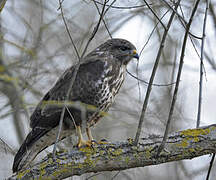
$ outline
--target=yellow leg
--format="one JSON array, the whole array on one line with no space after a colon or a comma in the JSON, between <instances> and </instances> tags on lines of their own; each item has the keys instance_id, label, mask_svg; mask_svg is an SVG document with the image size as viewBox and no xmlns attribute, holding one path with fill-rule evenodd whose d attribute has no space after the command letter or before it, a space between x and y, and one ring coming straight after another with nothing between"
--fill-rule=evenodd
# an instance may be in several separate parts
<instances>
[{"instance_id":1,"label":"yellow leg","mask_svg":"<svg viewBox=\"0 0 216 180\"><path fill-rule=\"evenodd\" d=\"M87 126L86 131L88 138L88 139L91 143L93 140L93 138L91 133L91 129L88 127Z\"/></svg>"},{"instance_id":2,"label":"yellow leg","mask_svg":"<svg viewBox=\"0 0 216 180\"><path fill-rule=\"evenodd\" d=\"M84 140L82 135L81 128L80 126L77 126L78 141L78 145L77 143L78 148L83 147L81 146L86 146L90 147L91 146L91 142L87 141Z\"/></svg>"},{"instance_id":3,"label":"yellow leg","mask_svg":"<svg viewBox=\"0 0 216 180\"><path fill-rule=\"evenodd\" d=\"M86 131L88 138L88 142L90 142L92 144L107 144L107 141L104 141L102 140L98 142L94 140L91 133L91 129L88 127L87 126Z\"/></svg>"}]
</instances>

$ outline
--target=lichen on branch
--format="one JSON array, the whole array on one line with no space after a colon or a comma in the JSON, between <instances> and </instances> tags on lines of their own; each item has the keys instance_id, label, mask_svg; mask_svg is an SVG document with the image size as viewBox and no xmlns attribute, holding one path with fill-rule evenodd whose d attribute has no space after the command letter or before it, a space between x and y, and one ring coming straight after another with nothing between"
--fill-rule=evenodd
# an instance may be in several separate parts
<instances>
[{"instance_id":1,"label":"lichen on branch","mask_svg":"<svg viewBox=\"0 0 216 180\"><path fill-rule=\"evenodd\" d=\"M129 138L126 142L106 143L108 144L95 145L91 148L87 147L81 148L75 148L70 152L64 151L58 152L56 156L57 160L53 161L52 156L48 154L46 158L32 167L22 171L8 179L28 179L32 178L39 179L41 178L46 179L61 179L76 175L81 175L86 173L95 172L110 171L121 170L138 167L153 165L186 159L190 159L207 154L214 153L216 152L216 124L196 129L190 129L177 132L169 135L165 147L158 157L157 152L159 146L162 141L163 136L153 135L140 139L138 147L133 145L133 140Z\"/></svg>"}]
</instances>

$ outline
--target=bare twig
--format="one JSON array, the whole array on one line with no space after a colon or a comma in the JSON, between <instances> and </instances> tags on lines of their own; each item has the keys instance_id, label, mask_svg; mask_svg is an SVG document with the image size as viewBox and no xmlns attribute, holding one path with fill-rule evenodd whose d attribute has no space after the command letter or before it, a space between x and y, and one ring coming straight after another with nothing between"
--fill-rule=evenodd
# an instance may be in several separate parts
<instances>
[{"instance_id":1,"label":"bare twig","mask_svg":"<svg viewBox=\"0 0 216 180\"><path fill-rule=\"evenodd\" d=\"M187 21L183 18L185 17L182 17L169 3L165 0L161 0L171 9L173 10L171 11L174 11L179 19L184 28L186 29L186 27ZM189 31L189 34L195 38L198 39L202 39L202 38L195 35Z\"/></svg>"},{"instance_id":2,"label":"bare twig","mask_svg":"<svg viewBox=\"0 0 216 180\"><path fill-rule=\"evenodd\" d=\"M215 153L213 153L212 159L211 159L208 171L207 175L206 180L209 180L211 170L212 170L213 165L215 157Z\"/></svg>"},{"instance_id":3,"label":"bare twig","mask_svg":"<svg viewBox=\"0 0 216 180\"><path fill-rule=\"evenodd\" d=\"M55 157L56 152L57 144L60 138L61 130L62 130L64 115L66 110L66 106L67 105L63 106L60 118L58 131L57 134L55 143L53 149L53 159L55 159L56 155ZM76 53L79 60L79 62L81 61L79 54L75 45L72 37L68 28L66 21L64 17L64 15L62 7L62 2L63 1L59 0L59 4L61 12L61 15L65 25L66 30L69 36ZM76 75L78 71L80 63L79 63L78 64L75 68L74 73L74 75L71 80L70 85L67 92L64 102L66 103L66 102L69 98L70 93L72 89L72 87L76 78ZM76 128L76 125L75 126Z\"/></svg>"},{"instance_id":4,"label":"bare twig","mask_svg":"<svg viewBox=\"0 0 216 180\"><path fill-rule=\"evenodd\" d=\"M204 50L205 36L206 38L205 32L206 28L207 18L209 6L209 0L206 0L206 7L204 19L203 28L203 35L201 47L201 51L200 66L200 74L199 91L199 95L198 110L197 119L197 123L196 127L198 128L200 125L201 113L202 97L203 76L203 62ZM214 153L211 160L208 171L207 175L206 180L208 180L211 172L215 157L215 153Z\"/></svg>"},{"instance_id":5,"label":"bare twig","mask_svg":"<svg viewBox=\"0 0 216 180\"><path fill-rule=\"evenodd\" d=\"M5 5L7 0L1 0L0 3L0 14L3 9Z\"/></svg>"},{"instance_id":6,"label":"bare twig","mask_svg":"<svg viewBox=\"0 0 216 180\"><path fill-rule=\"evenodd\" d=\"M205 34L206 29L206 25L208 12L209 6L209 2L210 1L206 0L206 7L204 19L203 26L203 33L202 38L201 49L200 66L200 75L199 90L198 105L197 122L196 127L198 128L200 125L201 112L202 104L202 96L203 80L203 63L204 49L206 33Z\"/></svg>"},{"instance_id":7,"label":"bare twig","mask_svg":"<svg viewBox=\"0 0 216 180\"><path fill-rule=\"evenodd\" d=\"M196 44L198 44L200 46L199 42L197 41L201 39L202 41L203 37L199 38L196 37L190 33L189 34L190 40L195 51L201 62L201 56L199 54L198 50L195 45ZM203 67L203 73L207 74L206 73L204 63L203 65L202 63ZM180 9L183 17L184 19L184 14L182 10L181 6L180 4ZM205 54L205 51L204 52Z\"/></svg>"},{"instance_id":8,"label":"bare twig","mask_svg":"<svg viewBox=\"0 0 216 180\"><path fill-rule=\"evenodd\" d=\"M5 154L9 153L13 155L15 155L16 154L12 148L2 139L0 137L0 151L1 153L3 148L5 152L4 151Z\"/></svg>"},{"instance_id":9,"label":"bare twig","mask_svg":"<svg viewBox=\"0 0 216 180\"><path fill-rule=\"evenodd\" d=\"M181 74L183 66L183 62L186 48L187 41L189 33L189 30L193 20L193 18L197 10L197 8L199 4L200 0L197 0L191 14L188 24L186 26L186 30L182 46L181 56L180 57L180 62L178 70L177 78L175 87L173 96L169 113L168 119L166 124L166 128L164 133L163 140L158 150L157 157L163 149L167 139L170 126L175 104L177 98L178 90L180 82Z\"/></svg>"},{"instance_id":10,"label":"bare twig","mask_svg":"<svg viewBox=\"0 0 216 180\"><path fill-rule=\"evenodd\" d=\"M171 6L166 0L161 0L170 8L168 9L172 9L172 12L173 10L176 14L178 18L179 16L180 21L181 19L184 25L184 28L187 23L187 21L183 18L185 17L183 17L178 13L176 9Z\"/></svg>"},{"instance_id":11,"label":"bare twig","mask_svg":"<svg viewBox=\"0 0 216 180\"><path fill-rule=\"evenodd\" d=\"M62 6L63 0L62 1L60 0L59 1L59 10L60 8L62 18L66 29L68 35L70 39L74 49L79 60L80 62L80 58L81 59L76 46L72 37L69 29L67 25L66 18L65 20L64 13L62 7Z\"/></svg>"},{"instance_id":12,"label":"bare twig","mask_svg":"<svg viewBox=\"0 0 216 180\"><path fill-rule=\"evenodd\" d=\"M175 15L175 12L173 12L171 16L167 25L167 27L164 31L164 32L160 46L154 65L150 79L146 94L142 109L142 110L139 122L136 135L135 138L135 145L139 144L138 143L141 132L143 122L145 117L145 113L147 108L147 106L151 91L153 82L157 69L162 52L167 35L170 27L172 23L173 19ZM179 4L181 0L177 0L179 1L176 3L175 9L177 9Z\"/></svg>"},{"instance_id":13,"label":"bare twig","mask_svg":"<svg viewBox=\"0 0 216 180\"><path fill-rule=\"evenodd\" d=\"M86 178L85 180L96 179L94 178L102 173L96 173Z\"/></svg>"},{"instance_id":14,"label":"bare twig","mask_svg":"<svg viewBox=\"0 0 216 180\"><path fill-rule=\"evenodd\" d=\"M93 32L86 45L81 56L81 58L84 56L90 43L94 37L98 30L101 22L104 16L104 15L106 4L108 0L105 0L104 3L102 10L100 14L100 17L98 22L96 26L93 30Z\"/></svg>"},{"instance_id":15,"label":"bare twig","mask_svg":"<svg viewBox=\"0 0 216 180\"><path fill-rule=\"evenodd\" d=\"M143 46L140 52L140 56L144 50L146 46L150 40L153 34L159 23L158 21L152 30L149 36L148 37L147 41L146 42ZM169 11L170 10L167 10L160 19L161 21Z\"/></svg>"},{"instance_id":16,"label":"bare twig","mask_svg":"<svg viewBox=\"0 0 216 180\"><path fill-rule=\"evenodd\" d=\"M65 107L70 116L72 120L76 130L77 130L77 128L74 117L73 116L67 106L66 104Z\"/></svg>"},{"instance_id":17,"label":"bare twig","mask_svg":"<svg viewBox=\"0 0 216 180\"><path fill-rule=\"evenodd\" d=\"M112 36L111 32L110 32L108 27L104 19L102 19L104 25L106 30L110 37L111 39L112 37ZM101 17L101 14L98 6L96 2L94 1L93 1L98 12Z\"/></svg>"},{"instance_id":18,"label":"bare twig","mask_svg":"<svg viewBox=\"0 0 216 180\"><path fill-rule=\"evenodd\" d=\"M110 179L113 180L119 175L121 171L119 171Z\"/></svg>"},{"instance_id":19,"label":"bare twig","mask_svg":"<svg viewBox=\"0 0 216 180\"><path fill-rule=\"evenodd\" d=\"M212 16L211 16L214 23L214 27L216 30L216 13L214 9L215 5L214 7L214 4L212 4L212 0L209 5L209 9Z\"/></svg>"},{"instance_id":20,"label":"bare twig","mask_svg":"<svg viewBox=\"0 0 216 180\"><path fill-rule=\"evenodd\" d=\"M105 6L110 6L111 8L120 9L134 9L144 7L147 5L132 6L127 7L123 6L115 6L111 5L107 5ZM98 4L103 5L104 5L104 4L98 1L93 0ZM150 3L150 5L151 5L151 4Z\"/></svg>"},{"instance_id":21,"label":"bare twig","mask_svg":"<svg viewBox=\"0 0 216 180\"><path fill-rule=\"evenodd\" d=\"M158 22L161 22L159 23L163 26L164 30L167 30L166 27L161 20L163 18L159 18L157 15L147 2L146 0L143 0L147 6L156 18L157 18ZM165 14L166 14L166 13L165 12Z\"/></svg>"},{"instance_id":22,"label":"bare twig","mask_svg":"<svg viewBox=\"0 0 216 180\"><path fill-rule=\"evenodd\" d=\"M100 17L105 16L105 15L112 6L117 0L113 0L113 2L109 5L104 4L106 3L102 4L105 6L109 6L108 7L104 12L103 14L103 9L101 14L100 12L97 4L98 2L94 0L93 0L94 3L100 16ZM110 32L104 19L102 18L103 23L110 37L111 39L112 37L111 32Z\"/></svg>"},{"instance_id":23,"label":"bare twig","mask_svg":"<svg viewBox=\"0 0 216 180\"><path fill-rule=\"evenodd\" d=\"M126 72L132 77L136 79L141 82L147 84L148 85L150 84L146 81L139 78L135 76L126 69ZM165 86L165 87L174 85L175 83L174 81L173 83L165 84L158 84L152 83L152 86L156 86L160 87Z\"/></svg>"}]
</instances>

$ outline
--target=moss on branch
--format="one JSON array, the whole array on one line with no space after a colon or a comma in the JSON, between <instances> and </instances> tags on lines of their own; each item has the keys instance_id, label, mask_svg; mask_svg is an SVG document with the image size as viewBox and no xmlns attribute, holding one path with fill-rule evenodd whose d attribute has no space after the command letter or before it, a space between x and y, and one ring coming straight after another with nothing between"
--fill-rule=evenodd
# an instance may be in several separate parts
<instances>
[{"instance_id":1,"label":"moss on branch","mask_svg":"<svg viewBox=\"0 0 216 180\"><path fill-rule=\"evenodd\" d=\"M55 162L50 154L47 157L39 163L28 169L24 170L8 179L29 179L33 178L38 179L61 179L75 175L81 175L85 173L94 172L121 170L138 167L153 165L186 159L190 159L207 154L214 153L216 152L216 124L196 129L190 129L177 132L173 134L169 135L165 147L158 157L156 156L158 148L162 140L161 136L152 135L145 138L141 138L138 146L133 146L133 142L132 138L124 142L109 143L101 145L96 145L92 148L87 147L78 149L76 148L71 152L63 151L57 153Z\"/></svg>"}]
</instances>

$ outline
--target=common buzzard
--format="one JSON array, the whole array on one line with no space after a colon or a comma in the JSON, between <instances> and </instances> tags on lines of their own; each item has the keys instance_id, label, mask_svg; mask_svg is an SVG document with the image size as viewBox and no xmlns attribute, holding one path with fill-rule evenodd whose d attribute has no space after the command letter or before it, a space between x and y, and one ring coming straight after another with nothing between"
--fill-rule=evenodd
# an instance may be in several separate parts
<instances>
[{"instance_id":1,"label":"common buzzard","mask_svg":"<svg viewBox=\"0 0 216 180\"><path fill-rule=\"evenodd\" d=\"M69 136L76 130L78 137L78 147L85 145L90 145L93 139L90 129L91 126L98 122L111 105L123 82L125 77L126 67L130 60L134 58L139 59L135 46L128 41L123 39L110 39L83 58L76 74L75 80L69 93L69 97L66 99L68 91L75 73L75 70L78 65L74 65L67 69L53 87L44 97L38 105L30 118L30 124L32 131L27 136L17 153L14 160L13 168L13 172L16 172L24 168L42 151L49 146L55 143L59 125L61 113L64 106L66 106L66 109L63 120L63 128L61 132L60 139L62 139ZM88 137L88 141L85 141L82 136L81 129L86 128L86 132Z\"/></svg>"}]
</instances>

